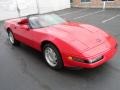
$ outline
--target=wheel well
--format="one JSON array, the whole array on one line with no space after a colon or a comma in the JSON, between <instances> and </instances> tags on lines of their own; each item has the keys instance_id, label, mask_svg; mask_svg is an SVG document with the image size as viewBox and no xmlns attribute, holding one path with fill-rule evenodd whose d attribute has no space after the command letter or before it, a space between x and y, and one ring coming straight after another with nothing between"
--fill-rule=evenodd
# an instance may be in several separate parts
<instances>
[{"instance_id":1,"label":"wheel well","mask_svg":"<svg viewBox=\"0 0 120 90\"><path fill-rule=\"evenodd\" d=\"M8 32L12 30L8 27L6 30Z\"/></svg>"},{"instance_id":2,"label":"wheel well","mask_svg":"<svg viewBox=\"0 0 120 90\"><path fill-rule=\"evenodd\" d=\"M50 41L43 41L41 44L41 50L43 50L44 45L49 44L54 44L52 45L57 46Z\"/></svg>"},{"instance_id":3,"label":"wheel well","mask_svg":"<svg viewBox=\"0 0 120 90\"><path fill-rule=\"evenodd\" d=\"M58 48L55 44L50 41L43 41L41 44L41 48L42 52L43 50L44 45L49 44L51 44L55 46L59 52L60 52Z\"/></svg>"}]
</instances>

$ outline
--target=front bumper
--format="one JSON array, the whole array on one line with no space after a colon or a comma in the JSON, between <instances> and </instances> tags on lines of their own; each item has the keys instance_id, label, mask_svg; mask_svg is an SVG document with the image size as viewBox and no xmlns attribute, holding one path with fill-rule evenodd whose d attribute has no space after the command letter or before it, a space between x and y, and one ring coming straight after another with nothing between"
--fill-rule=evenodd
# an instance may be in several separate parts
<instances>
[{"instance_id":1,"label":"front bumper","mask_svg":"<svg viewBox=\"0 0 120 90\"><path fill-rule=\"evenodd\" d=\"M109 60L113 57L117 49L118 48L114 48L108 51L103 55L104 57L104 58L94 63L86 63L78 62L71 60L67 60L67 63L64 65L67 67L72 67L79 68L77 67L84 68L94 68L99 66L103 64Z\"/></svg>"}]
</instances>

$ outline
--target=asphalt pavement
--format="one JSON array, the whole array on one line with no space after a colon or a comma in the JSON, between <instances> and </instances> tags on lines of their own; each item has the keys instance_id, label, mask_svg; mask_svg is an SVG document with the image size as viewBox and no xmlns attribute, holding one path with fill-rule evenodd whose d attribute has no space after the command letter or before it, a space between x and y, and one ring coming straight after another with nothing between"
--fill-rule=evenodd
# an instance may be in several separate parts
<instances>
[{"instance_id":1,"label":"asphalt pavement","mask_svg":"<svg viewBox=\"0 0 120 90\"><path fill-rule=\"evenodd\" d=\"M22 44L18 47L15 47L11 45L8 41L7 35L5 31L3 26L3 22L0 23L0 90L120 90L120 50L119 46L120 42L120 9L108 9L104 10L100 9L90 9L70 8L72 9L67 9L54 12L67 20L76 21L81 23L85 23L93 25L98 27L109 33L115 37L117 39L118 43L118 48L117 52L113 58L110 61L103 65L97 68L93 69L72 70L68 69L64 69L60 71L57 71L53 70L46 65L43 58L42 58L40 53L37 51Z\"/></svg>"}]
</instances>

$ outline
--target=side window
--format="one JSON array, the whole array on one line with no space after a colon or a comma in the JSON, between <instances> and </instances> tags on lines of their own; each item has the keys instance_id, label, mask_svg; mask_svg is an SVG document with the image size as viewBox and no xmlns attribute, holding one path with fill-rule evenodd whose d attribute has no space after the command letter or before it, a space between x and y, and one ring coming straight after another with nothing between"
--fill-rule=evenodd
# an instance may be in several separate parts
<instances>
[{"instance_id":1,"label":"side window","mask_svg":"<svg viewBox=\"0 0 120 90\"><path fill-rule=\"evenodd\" d=\"M40 25L37 17L30 17L29 19L29 23L31 28L40 28Z\"/></svg>"}]
</instances>

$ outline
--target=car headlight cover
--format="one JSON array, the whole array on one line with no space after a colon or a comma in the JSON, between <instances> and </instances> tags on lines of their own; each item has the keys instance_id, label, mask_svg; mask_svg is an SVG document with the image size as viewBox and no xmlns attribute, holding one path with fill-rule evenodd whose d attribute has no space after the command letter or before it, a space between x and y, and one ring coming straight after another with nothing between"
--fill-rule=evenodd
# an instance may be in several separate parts
<instances>
[{"instance_id":1,"label":"car headlight cover","mask_svg":"<svg viewBox=\"0 0 120 90\"><path fill-rule=\"evenodd\" d=\"M88 60L82 59L75 57L69 56L68 59L71 60L84 63L90 63L88 64L94 63L104 58L102 57L104 56L100 56L94 59Z\"/></svg>"},{"instance_id":2,"label":"car headlight cover","mask_svg":"<svg viewBox=\"0 0 120 90\"><path fill-rule=\"evenodd\" d=\"M94 63L104 58L102 57L104 56L100 56L94 59L89 60L89 63Z\"/></svg>"}]
</instances>

